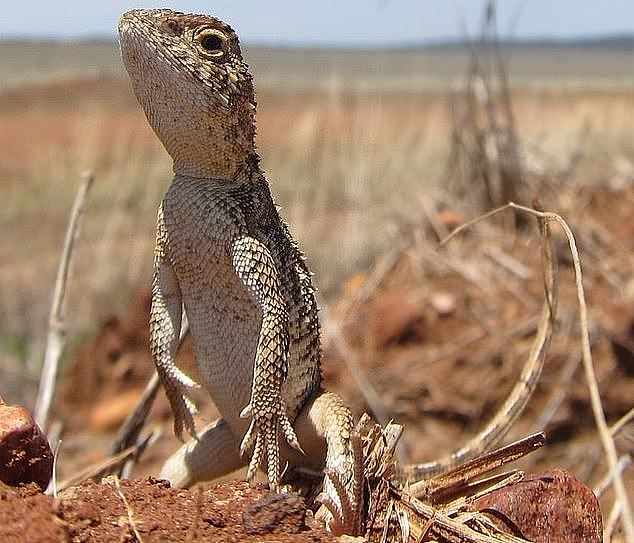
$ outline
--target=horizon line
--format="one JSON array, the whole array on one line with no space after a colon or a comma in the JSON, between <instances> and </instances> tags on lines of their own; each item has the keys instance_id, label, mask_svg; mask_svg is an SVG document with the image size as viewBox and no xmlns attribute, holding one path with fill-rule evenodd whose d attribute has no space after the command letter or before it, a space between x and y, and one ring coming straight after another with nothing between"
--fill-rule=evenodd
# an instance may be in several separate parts
<instances>
[{"instance_id":1,"label":"horizon line","mask_svg":"<svg viewBox=\"0 0 634 543\"><path fill-rule=\"evenodd\" d=\"M402 41L394 40L388 40L378 45L368 43L362 40L346 41L313 41L256 39L243 41L245 47L286 49L402 49L469 46L479 42L479 36L470 39L449 37ZM622 32L609 32L598 34L582 34L574 36L554 36L550 35L510 37L498 36L497 41L500 45L538 46L548 45L552 46L563 45L630 45L634 51L634 31L624 31ZM41 35L37 36L3 34L0 38L0 43L76 43L117 42L116 35L102 34L69 37L56 35Z\"/></svg>"}]
</instances>

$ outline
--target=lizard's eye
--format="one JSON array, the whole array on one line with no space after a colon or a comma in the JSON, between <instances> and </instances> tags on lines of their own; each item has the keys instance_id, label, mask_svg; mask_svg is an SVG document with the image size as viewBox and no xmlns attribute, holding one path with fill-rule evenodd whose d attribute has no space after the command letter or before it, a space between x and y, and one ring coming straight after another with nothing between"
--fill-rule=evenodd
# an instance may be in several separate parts
<instances>
[{"instance_id":1,"label":"lizard's eye","mask_svg":"<svg viewBox=\"0 0 634 543\"><path fill-rule=\"evenodd\" d=\"M226 37L218 31L211 29L207 29L197 33L196 40L205 56L212 58L221 58L225 53Z\"/></svg>"}]
</instances>

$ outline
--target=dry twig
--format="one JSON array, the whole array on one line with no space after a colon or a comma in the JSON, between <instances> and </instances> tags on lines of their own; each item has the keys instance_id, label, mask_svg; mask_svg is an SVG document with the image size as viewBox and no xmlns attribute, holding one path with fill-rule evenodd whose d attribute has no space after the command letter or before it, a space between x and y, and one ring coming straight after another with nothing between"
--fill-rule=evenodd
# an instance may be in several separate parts
<instances>
[{"instance_id":1,"label":"dry twig","mask_svg":"<svg viewBox=\"0 0 634 543\"><path fill-rule=\"evenodd\" d=\"M573 261L577 296L580 314L582 359L589 391L594 418L608 463L617 500L621 502L621 515L624 531L629 541L634 541L634 523L625 486L619 469L616 448L608 427L602 405L592 358L588 326L588 314L583 283L580 259L574 235L565 220L558 214L551 212L541 212L510 202L504 206L495 209L457 228L444 240L443 244L465 229L474 224L509 209L513 209L536 217L542 221L549 222L555 222L560 225L566 236Z\"/></svg>"},{"instance_id":2,"label":"dry twig","mask_svg":"<svg viewBox=\"0 0 634 543\"><path fill-rule=\"evenodd\" d=\"M80 221L83 212L87 194L94 180L93 172L83 172L82 180L74 201L66 233L62 254L57 273L52 305L49 318L49 325L45 355L34 412L34 418L42 430L46 431L49 413L54 393L59 363L65 345L66 331L64 313L64 305L69 272L74 246L78 236Z\"/></svg>"},{"instance_id":3,"label":"dry twig","mask_svg":"<svg viewBox=\"0 0 634 543\"><path fill-rule=\"evenodd\" d=\"M143 539L140 534L135 523L133 513L125 496L121 488L118 476L113 476L114 484L126 510L129 525L133 532L138 542L139 543L143 543Z\"/></svg>"}]
</instances>

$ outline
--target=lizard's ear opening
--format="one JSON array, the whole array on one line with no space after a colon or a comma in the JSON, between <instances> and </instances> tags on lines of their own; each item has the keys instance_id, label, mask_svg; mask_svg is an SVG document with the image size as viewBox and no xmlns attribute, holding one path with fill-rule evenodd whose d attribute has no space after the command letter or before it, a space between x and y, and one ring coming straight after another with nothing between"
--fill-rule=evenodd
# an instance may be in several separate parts
<instances>
[{"instance_id":1,"label":"lizard's ear opening","mask_svg":"<svg viewBox=\"0 0 634 543\"><path fill-rule=\"evenodd\" d=\"M227 39L220 31L213 29L204 29L196 34L195 39L201 53L208 58L213 59L219 59L224 56L227 48Z\"/></svg>"}]
</instances>

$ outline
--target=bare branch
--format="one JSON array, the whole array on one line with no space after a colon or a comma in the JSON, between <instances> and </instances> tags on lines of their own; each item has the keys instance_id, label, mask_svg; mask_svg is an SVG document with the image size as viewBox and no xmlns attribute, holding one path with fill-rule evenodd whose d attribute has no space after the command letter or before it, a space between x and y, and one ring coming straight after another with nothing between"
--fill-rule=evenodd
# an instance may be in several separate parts
<instances>
[{"instance_id":1,"label":"bare branch","mask_svg":"<svg viewBox=\"0 0 634 543\"><path fill-rule=\"evenodd\" d=\"M64 305L69 272L73 251L78 235L80 220L83 214L86 197L95 177L92 172L83 172L82 177L82 182L75 197L67 229L61 258L58 269L49 321L49 325L45 355L34 413L34 418L44 432L46 429L50 408L54 394L59 363L65 345L66 335L64 312Z\"/></svg>"}]
</instances>

